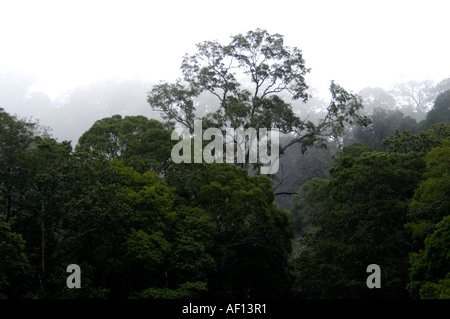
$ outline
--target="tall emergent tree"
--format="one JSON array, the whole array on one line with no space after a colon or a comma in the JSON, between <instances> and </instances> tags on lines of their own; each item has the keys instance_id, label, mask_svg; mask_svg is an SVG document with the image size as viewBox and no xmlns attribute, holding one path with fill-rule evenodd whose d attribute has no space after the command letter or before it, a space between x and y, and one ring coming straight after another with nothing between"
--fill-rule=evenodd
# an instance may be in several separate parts
<instances>
[{"instance_id":1,"label":"tall emergent tree","mask_svg":"<svg viewBox=\"0 0 450 319\"><path fill-rule=\"evenodd\" d=\"M286 46L282 35L269 33L264 30L258 29L242 34L232 36L230 43L225 45L215 41L207 41L197 44L198 52L192 55L185 54L181 67L183 78L171 83L162 82L154 86L148 96L148 101L154 110L160 110L167 126L172 128L176 125L181 125L193 132L196 116L196 100L201 94L208 93L216 99L216 104L210 106L212 110L203 117L203 129L214 127L222 129L231 128L278 128L280 132L294 136L289 143L280 147L280 153L293 144L301 143L303 152L310 146L316 143L322 143L328 138L341 136L346 123L366 125L369 120L357 113L362 107L361 99L354 94L348 92L332 81L330 88L332 98L326 116L315 124L306 118L301 118L294 113L289 101L301 99L306 102L308 98L308 87L304 77L310 70L306 68L302 53L298 48ZM247 147L244 168L249 168Z\"/></svg>"}]
</instances>

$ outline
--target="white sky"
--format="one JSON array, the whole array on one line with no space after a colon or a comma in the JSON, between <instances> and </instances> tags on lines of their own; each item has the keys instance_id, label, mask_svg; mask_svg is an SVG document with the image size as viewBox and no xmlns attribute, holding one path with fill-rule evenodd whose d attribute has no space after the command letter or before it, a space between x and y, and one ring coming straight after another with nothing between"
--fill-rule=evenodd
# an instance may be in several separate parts
<instances>
[{"instance_id":1,"label":"white sky","mask_svg":"<svg viewBox=\"0 0 450 319\"><path fill-rule=\"evenodd\" d=\"M438 81L450 75L450 57L449 24L450 0L403 1L397 0L357 1L323 0L299 1L273 0L182 1L90 0L0 0L0 69L18 70L35 75L40 79L39 87L52 94L73 86L113 76L139 78L152 81L173 80L181 75L180 65L184 53L194 53L196 43L206 40L228 41L231 35L257 28L265 29L270 33L279 33L285 36L285 45L300 47L311 73L307 77L312 86L320 90L327 90L331 79L355 92L367 86L377 86L388 88L394 83L409 79Z\"/></svg>"}]
</instances>

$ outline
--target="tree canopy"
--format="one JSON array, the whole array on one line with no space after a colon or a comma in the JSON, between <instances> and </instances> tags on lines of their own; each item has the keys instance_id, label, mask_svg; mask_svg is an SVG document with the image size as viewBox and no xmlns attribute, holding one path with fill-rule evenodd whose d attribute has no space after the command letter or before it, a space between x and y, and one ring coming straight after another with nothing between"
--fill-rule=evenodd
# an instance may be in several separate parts
<instances>
[{"instance_id":1,"label":"tree canopy","mask_svg":"<svg viewBox=\"0 0 450 319\"><path fill-rule=\"evenodd\" d=\"M186 127L192 133L194 129L194 121L197 117L194 98L205 92L215 97L216 102L202 119L205 127L214 127L224 130L228 128L277 128L283 133L294 136L289 143L281 146L281 154L287 148L297 143L301 144L303 153L309 146L319 143L324 143L331 137L337 138L343 134L345 123L363 125L368 125L368 119L359 113L363 106L360 99L356 94L350 93L332 81L330 86L331 100L325 116L315 124L306 117L301 118L293 112L290 102L299 99L307 102L308 96L305 75L310 71L306 67L301 50L295 47L286 46L282 35L269 33L265 30L257 29L246 33L233 36L228 44L222 44L216 41L207 41L197 44L197 53L191 55L185 54L181 68L183 77L175 83L163 82L154 86L148 96L148 101L153 109L161 111L167 126L173 128L176 124ZM248 169L248 152L243 166Z\"/></svg>"},{"instance_id":2,"label":"tree canopy","mask_svg":"<svg viewBox=\"0 0 450 319\"><path fill-rule=\"evenodd\" d=\"M315 116L311 120L296 103L308 101L310 94L305 77L309 72L300 49L285 45L283 36L259 29L233 36L227 45L212 40L198 44L196 53L184 56L181 70L184 78L172 83L158 83L148 94L148 102L163 113L163 122L140 115L128 116L117 114L99 119L83 133L74 149L69 141L58 141L36 123L13 116L0 109L0 298L73 299L178 299L209 298L217 299L424 298L432 299L449 298L450 127L448 121L449 81L412 83L388 92L378 88L364 88L362 98L331 81L331 103L314 100ZM187 149L196 148L194 120L203 120L204 129L213 126L223 132L230 127L278 129L282 132L280 170L270 178L249 165L248 154L245 163L216 163L205 160L179 163L172 159L174 128L182 126L188 129ZM417 97L426 112L435 94L433 107L419 124L405 113ZM81 270L81 288L69 287L67 266L76 264ZM376 288L369 285L368 269L374 269L381 282ZM206 114L199 114L199 101L206 96ZM276 201L276 195L293 195L292 200Z\"/></svg>"}]
</instances>

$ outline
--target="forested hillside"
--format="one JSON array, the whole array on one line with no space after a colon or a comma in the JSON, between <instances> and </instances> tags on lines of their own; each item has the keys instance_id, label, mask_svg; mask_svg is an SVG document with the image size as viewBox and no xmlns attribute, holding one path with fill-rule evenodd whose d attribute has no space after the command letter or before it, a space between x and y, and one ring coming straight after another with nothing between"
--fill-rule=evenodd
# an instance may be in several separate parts
<instances>
[{"instance_id":1,"label":"forested hillside","mask_svg":"<svg viewBox=\"0 0 450 319\"><path fill-rule=\"evenodd\" d=\"M330 102L312 97L304 77L309 71L299 49L285 45L282 36L258 29L235 36L226 45L212 40L199 43L195 54L185 56L181 67L183 79L173 83L159 82L147 94L148 108L162 113L158 119L140 115L113 114L101 117L82 133L77 143L59 141L37 123L0 109L0 298L71 298L132 299L231 298L315 299L370 298L450 299L450 82L446 79L439 83L412 82L394 87L390 93L378 88L368 88L356 94L330 80ZM172 136L176 128L184 127L189 132L188 149L196 149L194 122L203 119L203 131L212 126L224 132L231 127L262 129L278 128L280 135L279 171L272 175L259 174L264 162L252 163L249 149L241 162L173 162L173 150L178 140ZM69 288L67 267L74 264L81 268L81 288ZM369 288L367 266L379 265L381 287ZM205 139L199 147L206 148L210 139ZM272 155L276 144L271 139ZM215 150L211 156L216 159L219 153Z\"/></svg>"}]
</instances>

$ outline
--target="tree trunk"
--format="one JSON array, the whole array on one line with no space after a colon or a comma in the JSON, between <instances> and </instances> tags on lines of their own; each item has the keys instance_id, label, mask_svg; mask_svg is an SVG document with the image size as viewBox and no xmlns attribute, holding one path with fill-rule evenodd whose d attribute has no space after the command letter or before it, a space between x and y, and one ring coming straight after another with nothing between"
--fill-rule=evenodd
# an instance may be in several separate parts
<instances>
[{"instance_id":1,"label":"tree trunk","mask_svg":"<svg viewBox=\"0 0 450 319\"><path fill-rule=\"evenodd\" d=\"M45 293L45 278L46 280L45 273L45 232L44 213L44 204L42 204L41 207L41 266L42 270L41 283L41 288L44 293Z\"/></svg>"},{"instance_id":2,"label":"tree trunk","mask_svg":"<svg viewBox=\"0 0 450 319\"><path fill-rule=\"evenodd\" d=\"M11 216L12 204L12 197L9 193L8 191L7 200L7 207L6 218L6 222L8 222Z\"/></svg>"}]
</instances>

